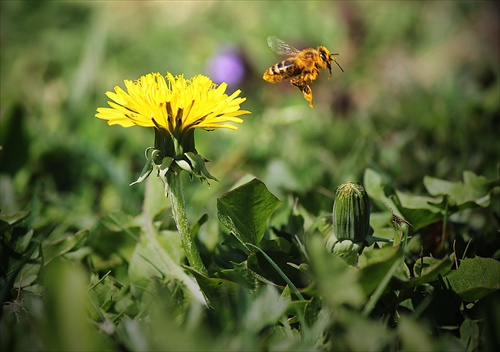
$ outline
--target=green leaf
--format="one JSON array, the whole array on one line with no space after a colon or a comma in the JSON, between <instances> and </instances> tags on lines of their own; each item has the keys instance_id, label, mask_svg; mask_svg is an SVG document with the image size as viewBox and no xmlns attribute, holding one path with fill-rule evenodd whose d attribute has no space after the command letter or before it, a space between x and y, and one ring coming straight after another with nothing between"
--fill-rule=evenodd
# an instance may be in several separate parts
<instances>
[{"instance_id":1,"label":"green leaf","mask_svg":"<svg viewBox=\"0 0 500 352\"><path fill-rule=\"evenodd\" d=\"M366 294L370 295L377 287L396 260L401 257L401 250L396 247L388 246L380 249L372 250L365 250L360 257L358 264L361 267L360 272L360 284Z\"/></svg>"},{"instance_id":2,"label":"green leaf","mask_svg":"<svg viewBox=\"0 0 500 352\"><path fill-rule=\"evenodd\" d=\"M13 251L19 254L24 253L28 248L28 247L32 240L34 233L34 229L29 229L31 230L27 230L24 234L22 231L13 231L12 236L11 236L9 245Z\"/></svg>"},{"instance_id":3,"label":"green leaf","mask_svg":"<svg viewBox=\"0 0 500 352\"><path fill-rule=\"evenodd\" d=\"M17 280L15 286L17 286L22 277L22 286L26 288L27 287L33 284L38 278L42 265L40 262L32 262L34 263L27 262L22 268L19 275Z\"/></svg>"},{"instance_id":4,"label":"green leaf","mask_svg":"<svg viewBox=\"0 0 500 352\"><path fill-rule=\"evenodd\" d=\"M140 240L137 244L131 257L128 272L131 281L136 284L146 286L151 281L151 277L158 277L162 279L166 278L171 279L169 275L173 273L172 269L169 264L178 266L184 256L177 231L160 231L157 235L157 239L162 248L158 249L155 243L150 241L146 236L141 236ZM164 250L172 260L172 263L167 263L162 259L161 250Z\"/></svg>"},{"instance_id":5,"label":"green leaf","mask_svg":"<svg viewBox=\"0 0 500 352\"><path fill-rule=\"evenodd\" d=\"M384 203L393 209L397 208L395 203L385 195L383 182L382 181L382 177L372 169L366 168L363 179L363 183L366 191L369 196L378 203L378 205L382 208Z\"/></svg>"},{"instance_id":6,"label":"green leaf","mask_svg":"<svg viewBox=\"0 0 500 352\"><path fill-rule=\"evenodd\" d=\"M43 241L42 248L44 259L45 264L48 264L50 261L71 251L77 250L84 245L88 238L89 230L82 230L59 239L52 241Z\"/></svg>"},{"instance_id":7,"label":"green leaf","mask_svg":"<svg viewBox=\"0 0 500 352\"><path fill-rule=\"evenodd\" d=\"M22 275L23 279L23 287L30 285L37 279L41 264L38 260L40 254L39 250L40 246L54 229L55 225L51 225L41 230L35 231L14 225L11 229L14 236L12 245L17 249L23 249L22 253L16 252L7 247L11 244L7 243L1 243L2 257L0 283L0 297L4 302L9 295L9 291L13 285L17 288ZM29 238L29 244L26 248L25 243ZM6 237L6 233L1 235ZM25 237L22 239L19 237Z\"/></svg>"},{"instance_id":8,"label":"green leaf","mask_svg":"<svg viewBox=\"0 0 500 352\"><path fill-rule=\"evenodd\" d=\"M309 326L313 326L316 322L318 319L320 312L322 308L323 302L318 296L313 296L311 300L309 301L298 301L305 305L304 314L304 318L306 322Z\"/></svg>"},{"instance_id":9,"label":"green leaf","mask_svg":"<svg viewBox=\"0 0 500 352\"><path fill-rule=\"evenodd\" d=\"M468 302L473 302L480 299L497 290L500 288L500 262L491 258L485 258L477 257L472 259L465 259L460 262L460 267L451 273L446 278L454 291L459 294L463 301Z\"/></svg>"},{"instance_id":10,"label":"green leaf","mask_svg":"<svg viewBox=\"0 0 500 352\"><path fill-rule=\"evenodd\" d=\"M349 265L341 258L328 254L321 236L316 234L311 236L307 244L309 255L311 259L311 268L316 280L319 289L326 303L333 308L338 308L340 305L347 304L358 307L364 303L365 297L363 290L359 282L359 271Z\"/></svg>"},{"instance_id":11,"label":"green leaf","mask_svg":"<svg viewBox=\"0 0 500 352\"><path fill-rule=\"evenodd\" d=\"M443 202L443 197L430 197L410 194L399 191L396 191L397 196L402 206L407 209L417 209L426 210L433 213L438 213L441 211L441 207L439 205Z\"/></svg>"},{"instance_id":12,"label":"green leaf","mask_svg":"<svg viewBox=\"0 0 500 352\"><path fill-rule=\"evenodd\" d=\"M378 173L371 169L367 168L365 171L363 179L363 184L366 191L370 198L381 208L389 207L397 216L403 217L401 213L399 212L397 204L390 198L386 194L384 188L385 186L383 182L382 177Z\"/></svg>"},{"instance_id":13,"label":"green leaf","mask_svg":"<svg viewBox=\"0 0 500 352\"><path fill-rule=\"evenodd\" d=\"M279 206L281 202L271 193L269 192L264 183L257 179L253 180L225 194L217 200L218 213L218 217L221 223L227 227L236 237L242 244L249 243L257 245L264 235L267 223L270 217Z\"/></svg>"},{"instance_id":14,"label":"green leaf","mask_svg":"<svg viewBox=\"0 0 500 352\"><path fill-rule=\"evenodd\" d=\"M464 346L468 346L468 351L475 351L479 350L480 330L480 323L471 319L467 318L463 322L460 327L460 338Z\"/></svg>"},{"instance_id":15,"label":"green leaf","mask_svg":"<svg viewBox=\"0 0 500 352\"><path fill-rule=\"evenodd\" d=\"M394 336L390 328L378 321L364 317L354 310L341 310L336 316L337 319L343 322L345 329L342 333L349 342L349 346L348 350L353 351L381 351L386 350L388 343Z\"/></svg>"},{"instance_id":16,"label":"green leaf","mask_svg":"<svg viewBox=\"0 0 500 352\"><path fill-rule=\"evenodd\" d=\"M265 285L259 290L255 299L247 310L243 320L243 329L246 331L250 331L256 333L260 332L265 327L276 324L286 311L289 303L287 299L280 297L280 295L274 287L269 285Z\"/></svg>"},{"instance_id":17,"label":"green leaf","mask_svg":"<svg viewBox=\"0 0 500 352\"><path fill-rule=\"evenodd\" d=\"M2 234L6 229L15 225L25 219L31 214L31 210L23 210L25 211L20 211L15 213L7 214L0 214L0 234Z\"/></svg>"},{"instance_id":18,"label":"green leaf","mask_svg":"<svg viewBox=\"0 0 500 352\"><path fill-rule=\"evenodd\" d=\"M9 247L9 249L15 253L20 254L24 253L27 249L32 240L34 233L33 229L26 228L24 223L20 223L24 220L31 214L31 211L21 211L10 214L0 214L0 237L2 241L0 249L4 250L3 247L5 245ZM4 255L6 255L6 251Z\"/></svg>"},{"instance_id":19,"label":"green leaf","mask_svg":"<svg viewBox=\"0 0 500 352\"><path fill-rule=\"evenodd\" d=\"M192 238L196 238L203 224L207 222L208 218L208 214L203 214L191 227L191 236Z\"/></svg>"},{"instance_id":20,"label":"green leaf","mask_svg":"<svg viewBox=\"0 0 500 352\"><path fill-rule=\"evenodd\" d=\"M309 233L313 233L317 231L324 237L327 238L332 235L333 231L333 222L332 213L327 213L329 214L324 214L318 217L312 225L310 229L308 231Z\"/></svg>"},{"instance_id":21,"label":"green leaf","mask_svg":"<svg viewBox=\"0 0 500 352\"><path fill-rule=\"evenodd\" d=\"M255 274L257 278L265 282L276 284L277 283L283 286L288 285L295 295L302 300L304 299L290 278L295 278L294 282L300 280L300 271L287 264L293 260L287 254L280 252L273 252L268 254L258 247L251 244L246 244L255 248L260 252L255 255L251 255L248 260L248 268Z\"/></svg>"},{"instance_id":22,"label":"green leaf","mask_svg":"<svg viewBox=\"0 0 500 352\"><path fill-rule=\"evenodd\" d=\"M433 223L443 218L444 210L446 208L444 197L432 197L417 195L396 191L396 194L400 202L401 207L405 209L404 213L409 220L410 218L414 231Z\"/></svg>"},{"instance_id":23,"label":"green leaf","mask_svg":"<svg viewBox=\"0 0 500 352\"><path fill-rule=\"evenodd\" d=\"M96 319L101 318L104 314L110 307L113 303L113 301L118 294L119 288L115 284L115 279L109 276L110 270L104 277L100 278L95 274L92 275L91 280L93 284L88 292L89 296L92 300L94 308L90 310L90 311Z\"/></svg>"},{"instance_id":24,"label":"green leaf","mask_svg":"<svg viewBox=\"0 0 500 352\"><path fill-rule=\"evenodd\" d=\"M213 274L218 278L225 279L236 283L244 287L251 289L256 289L259 283L253 274L248 270L246 261L240 263L232 263L234 268L230 269L224 269Z\"/></svg>"},{"instance_id":25,"label":"green leaf","mask_svg":"<svg viewBox=\"0 0 500 352\"><path fill-rule=\"evenodd\" d=\"M411 287L413 287L432 282L437 280L440 275L443 276L447 275L450 271L453 264L453 256L448 256L442 259L438 259L430 257L425 257L415 263L414 272L417 277L411 279L406 283Z\"/></svg>"},{"instance_id":26,"label":"green leaf","mask_svg":"<svg viewBox=\"0 0 500 352\"><path fill-rule=\"evenodd\" d=\"M445 207L440 205L443 201L443 197L434 198L430 197L418 196L412 194L408 194L397 190L395 192L397 197L387 197L384 190L384 186L382 178L378 173L370 169L366 169L364 176L364 187L371 199L375 201L380 208L389 207L394 214L404 219L408 219L413 226L413 230L416 230L432 223L443 217L441 211ZM404 217L401 212L404 207ZM395 200L399 201L398 205Z\"/></svg>"},{"instance_id":27,"label":"green leaf","mask_svg":"<svg viewBox=\"0 0 500 352\"><path fill-rule=\"evenodd\" d=\"M169 201L165 197L164 191L164 187L162 183L157 177L153 177L148 179L145 183L144 195L143 208L143 212L142 216L146 216L150 219L154 219L157 215L163 212L170 206ZM120 222L125 223L125 219Z\"/></svg>"},{"instance_id":28,"label":"green leaf","mask_svg":"<svg viewBox=\"0 0 500 352\"><path fill-rule=\"evenodd\" d=\"M463 182L452 182L426 176L423 181L426 188L430 194L435 196L440 195L447 195L449 198L452 205L460 206L470 202L472 202L482 207L487 207L490 203L491 198L490 193L493 187L497 182L488 181L484 176L478 176L474 173L470 171L464 171L463 176Z\"/></svg>"},{"instance_id":29,"label":"green leaf","mask_svg":"<svg viewBox=\"0 0 500 352\"><path fill-rule=\"evenodd\" d=\"M409 351L433 351L433 342L430 335L427 330L429 328L411 317L406 315L402 315L399 319L398 329L398 334L401 340L401 344L402 350Z\"/></svg>"},{"instance_id":30,"label":"green leaf","mask_svg":"<svg viewBox=\"0 0 500 352\"><path fill-rule=\"evenodd\" d=\"M146 287L152 282L151 278L156 277L163 281L176 280L182 283L187 290L185 292L190 292L193 298L197 299L201 304L206 302L200 291L198 286L194 280L186 274L183 268L180 264L184 257L184 252L182 248L180 238L177 231L155 231L152 224L144 223L146 231L141 234L140 240L136 245L128 267L128 274L130 281L138 286Z\"/></svg>"},{"instance_id":31,"label":"green leaf","mask_svg":"<svg viewBox=\"0 0 500 352\"><path fill-rule=\"evenodd\" d=\"M183 267L191 272L194 276L202 291L207 299L210 306L215 309L223 309L227 307L228 302L234 302L240 286L233 282L225 279L208 277L191 267L183 266Z\"/></svg>"}]
</instances>

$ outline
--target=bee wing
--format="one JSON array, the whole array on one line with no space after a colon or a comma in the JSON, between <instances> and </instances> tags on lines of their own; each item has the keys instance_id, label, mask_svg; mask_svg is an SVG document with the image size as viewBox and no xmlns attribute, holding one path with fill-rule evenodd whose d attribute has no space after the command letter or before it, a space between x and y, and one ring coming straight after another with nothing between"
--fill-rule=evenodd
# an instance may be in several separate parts
<instances>
[{"instance_id":1,"label":"bee wing","mask_svg":"<svg viewBox=\"0 0 500 352\"><path fill-rule=\"evenodd\" d=\"M281 55L289 55L289 56L298 54L300 51L276 37L272 36L267 38L267 42L270 48L277 53Z\"/></svg>"}]
</instances>

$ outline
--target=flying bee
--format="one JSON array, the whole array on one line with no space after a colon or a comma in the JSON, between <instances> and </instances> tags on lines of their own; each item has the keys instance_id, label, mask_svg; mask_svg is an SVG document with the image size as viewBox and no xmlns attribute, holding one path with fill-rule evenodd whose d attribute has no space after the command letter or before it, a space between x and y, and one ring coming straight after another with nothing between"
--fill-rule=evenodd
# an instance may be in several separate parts
<instances>
[{"instance_id":1,"label":"flying bee","mask_svg":"<svg viewBox=\"0 0 500 352\"><path fill-rule=\"evenodd\" d=\"M337 61L335 57L338 53L330 53L326 47L320 46L316 48L308 48L301 51L293 47L276 37L272 36L267 38L267 43L272 50L281 55L289 56L288 58L274 65L264 72L263 79L272 83L280 82L290 78L290 83L300 89L303 94L305 99L309 102L311 108L313 108L313 98L312 91L309 85L318 77L320 69L324 69L328 68L331 77L332 72L331 67L331 63L333 60L344 73L344 71Z\"/></svg>"}]
</instances>

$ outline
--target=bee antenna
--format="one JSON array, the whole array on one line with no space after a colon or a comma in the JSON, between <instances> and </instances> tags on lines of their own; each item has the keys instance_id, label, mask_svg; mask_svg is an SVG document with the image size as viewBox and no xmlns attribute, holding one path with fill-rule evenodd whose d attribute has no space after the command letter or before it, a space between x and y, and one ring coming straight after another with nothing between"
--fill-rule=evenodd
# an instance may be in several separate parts
<instances>
[{"instance_id":1,"label":"bee antenna","mask_svg":"<svg viewBox=\"0 0 500 352\"><path fill-rule=\"evenodd\" d=\"M338 67L340 68L343 73L344 71L340 64L335 60L334 60Z\"/></svg>"},{"instance_id":2,"label":"bee antenna","mask_svg":"<svg viewBox=\"0 0 500 352\"><path fill-rule=\"evenodd\" d=\"M344 71L343 69L334 56L336 55L340 55L337 53L332 53L334 54L330 54L330 59L336 63L339 68L340 68L343 73Z\"/></svg>"}]
</instances>

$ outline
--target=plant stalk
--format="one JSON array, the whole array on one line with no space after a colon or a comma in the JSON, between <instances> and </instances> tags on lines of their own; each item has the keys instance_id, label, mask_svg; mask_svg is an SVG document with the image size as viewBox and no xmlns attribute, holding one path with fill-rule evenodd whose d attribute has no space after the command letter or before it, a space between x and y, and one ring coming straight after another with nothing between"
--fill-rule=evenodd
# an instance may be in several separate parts
<instances>
[{"instance_id":1,"label":"plant stalk","mask_svg":"<svg viewBox=\"0 0 500 352\"><path fill-rule=\"evenodd\" d=\"M181 237L181 243L190 266L202 274L207 276L207 272L195 243L188 221L185 205L185 201L182 186L182 182L179 170L169 170L166 175L168 186L168 193L171 203L173 216L178 230Z\"/></svg>"}]
</instances>

